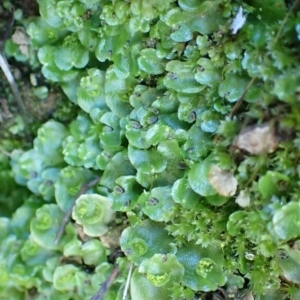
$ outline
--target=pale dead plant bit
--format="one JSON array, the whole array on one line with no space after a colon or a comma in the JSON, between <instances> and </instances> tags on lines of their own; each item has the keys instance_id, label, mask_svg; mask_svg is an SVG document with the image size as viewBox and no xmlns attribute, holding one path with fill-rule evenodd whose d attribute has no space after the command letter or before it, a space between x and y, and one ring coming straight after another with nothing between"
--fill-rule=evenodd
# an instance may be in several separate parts
<instances>
[{"instance_id":1,"label":"pale dead plant bit","mask_svg":"<svg viewBox=\"0 0 300 300\"><path fill-rule=\"evenodd\" d=\"M243 129L235 139L233 143L234 146L242 150L244 150L251 154L259 155L266 154L274 152L277 148L279 143L279 139L277 138L273 124L268 122L260 125L249 126Z\"/></svg>"},{"instance_id":2,"label":"pale dead plant bit","mask_svg":"<svg viewBox=\"0 0 300 300\"><path fill-rule=\"evenodd\" d=\"M233 196L236 192L238 184L238 183L232 172L224 170L223 170L216 165L213 165L210 170L208 175L208 179L210 183L213 187L218 193L218 194L222 196L227 197Z\"/></svg>"}]
</instances>

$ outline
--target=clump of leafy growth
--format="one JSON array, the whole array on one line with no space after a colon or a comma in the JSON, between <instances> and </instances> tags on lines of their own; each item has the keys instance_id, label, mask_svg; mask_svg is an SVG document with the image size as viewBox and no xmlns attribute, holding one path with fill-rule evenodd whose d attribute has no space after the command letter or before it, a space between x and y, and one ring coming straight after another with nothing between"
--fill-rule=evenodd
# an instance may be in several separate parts
<instances>
[{"instance_id":1,"label":"clump of leafy growth","mask_svg":"<svg viewBox=\"0 0 300 300\"><path fill-rule=\"evenodd\" d=\"M32 150L14 153L11 160L13 175L19 184L27 185L34 195L25 200L10 218L0 218L2 241L0 251L1 278L0 283L1 296L22 299L34 290L38 299L88 299L97 292L99 285L107 279L114 267L108 257L119 245L107 241L107 232L116 232L125 257L117 259L121 274L105 295L105 299L122 299L130 263L135 267L127 299L199 299L208 293L217 294L220 288L230 299L252 294L257 299L299 299L300 265L299 134L299 94L300 68L299 33L300 15L289 1L228 0L200 1L181 0L121 1L83 0L77 1L39 0L40 16L27 26L32 52L36 51L45 79L60 85L69 100L80 108L78 115L70 124L49 120L39 129ZM64 215L76 201L72 216L74 221L68 224L60 244L54 242ZM83 185L98 177L100 182L78 198ZM242 17L239 12L246 15L246 23L232 30L232 23Z\"/></svg>"}]
</instances>

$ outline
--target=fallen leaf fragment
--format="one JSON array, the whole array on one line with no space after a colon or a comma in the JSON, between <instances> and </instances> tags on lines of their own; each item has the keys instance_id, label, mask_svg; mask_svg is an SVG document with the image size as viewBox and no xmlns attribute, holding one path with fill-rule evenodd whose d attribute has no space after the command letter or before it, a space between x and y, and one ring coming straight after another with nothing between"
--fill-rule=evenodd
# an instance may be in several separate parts
<instances>
[{"instance_id":1,"label":"fallen leaf fragment","mask_svg":"<svg viewBox=\"0 0 300 300\"><path fill-rule=\"evenodd\" d=\"M208 175L208 179L210 183L213 187L218 193L219 195L227 197L232 196L236 193L237 185L238 185L237 181L231 172L222 170L218 166L214 165L213 165Z\"/></svg>"},{"instance_id":2,"label":"fallen leaf fragment","mask_svg":"<svg viewBox=\"0 0 300 300\"><path fill-rule=\"evenodd\" d=\"M236 34L244 25L246 21L246 17L247 16L243 15L243 8L240 6L236 15L230 27L231 31L232 29L232 34Z\"/></svg>"},{"instance_id":3,"label":"fallen leaf fragment","mask_svg":"<svg viewBox=\"0 0 300 300\"><path fill-rule=\"evenodd\" d=\"M279 142L275 134L274 129L269 123L265 123L265 124L246 127L235 139L233 144L238 148L246 151L252 154L258 155L263 154L270 153L275 151L277 147Z\"/></svg>"},{"instance_id":4,"label":"fallen leaf fragment","mask_svg":"<svg viewBox=\"0 0 300 300\"><path fill-rule=\"evenodd\" d=\"M29 38L23 28L19 27L17 27L17 28L13 35L12 36L12 40L15 44L19 45L19 48L22 54L28 57L29 55L29 47L28 49L29 43Z\"/></svg>"},{"instance_id":5,"label":"fallen leaf fragment","mask_svg":"<svg viewBox=\"0 0 300 300\"><path fill-rule=\"evenodd\" d=\"M247 192L244 191L246 190L241 190L239 194L235 201L240 207L244 208L250 206L250 198Z\"/></svg>"}]
</instances>

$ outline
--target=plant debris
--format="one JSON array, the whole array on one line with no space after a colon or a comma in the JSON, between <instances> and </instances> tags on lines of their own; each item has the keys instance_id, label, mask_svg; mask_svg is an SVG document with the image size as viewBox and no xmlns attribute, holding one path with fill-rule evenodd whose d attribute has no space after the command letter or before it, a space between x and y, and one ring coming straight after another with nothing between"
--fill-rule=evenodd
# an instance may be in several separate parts
<instances>
[{"instance_id":1,"label":"plant debris","mask_svg":"<svg viewBox=\"0 0 300 300\"><path fill-rule=\"evenodd\" d=\"M209 181L213 187L217 190L218 194L225 197L233 196L236 192L237 187L238 183L236 179L231 172L222 170L218 166L214 165L213 165L210 170L208 177Z\"/></svg>"},{"instance_id":2,"label":"plant debris","mask_svg":"<svg viewBox=\"0 0 300 300\"><path fill-rule=\"evenodd\" d=\"M246 127L235 139L233 145L240 149L244 150L252 154L259 155L271 153L277 149L279 141L275 133L274 126L269 123L265 123L261 125L257 125Z\"/></svg>"},{"instance_id":3,"label":"plant debris","mask_svg":"<svg viewBox=\"0 0 300 300\"><path fill-rule=\"evenodd\" d=\"M231 31L232 29L232 34L236 34L244 25L246 21L246 17L243 13L243 9L242 6L240 6L236 15L230 27Z\"/></svg>"}]
</instances>

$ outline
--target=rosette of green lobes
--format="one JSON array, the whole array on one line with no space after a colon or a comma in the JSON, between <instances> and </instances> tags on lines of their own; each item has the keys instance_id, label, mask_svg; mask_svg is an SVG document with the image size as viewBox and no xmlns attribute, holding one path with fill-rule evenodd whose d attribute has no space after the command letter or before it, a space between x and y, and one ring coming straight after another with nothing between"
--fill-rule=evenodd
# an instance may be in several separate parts
<instances>
[{"instance_id":1,"label":"rosette of green lobes","mask_svg":"<svg viewBox=\"0 0 300 300\"><path fill-rule=\"evenodd\" d=\"M179 107L177 112L179 120L189 123L194 123L197 119L197 115L205 110L205 106L204 105L205 101L204 97L198 94L177 93L177 97L180 103Z\"/></svg>"},{"instance_id":2,"label":"rosette of green lobes","mask_svg":"<svg viewBox=\"0 0 300 300\"><path fill-rule=\"evenodd\" d=\"M83 185L89 182L95 178L95 174L91 171L87 169L79 167L68 166L61 170L58 181L55 184L55 198L57 203L61 210L65 212L73 205L75 200ZM88 191L88 192L92 192L92 188Z\"/></svg>"},{"instance_id":3,"label":"rosette of green lobes","mask_svg":"<svg viewBox=\"0 0 300 300\"><path fill-rule=\"evenodd\" d=\"M59 177L60 172L60 168L47 168L42 171L41 176L42 181L38 187L39 194L43 197L43 199L47 201L51 201L54 197L55 189L54 190L54 185L57 181Z\"/></svg>"},{"instance_id":4,"label":"rosette of green lobes","mask_svg":"<svg viewBox=\"0 0 300 300\"><path fill-rule=\"evenodd\" d=\"M122 53L126 44L130 39L130 34L128 30L128 26L123 26L109 26L103 29L102 36L97 45L95 50L95 54L97 58L100 62L104 62L108 60L114 61L114 59L117 55Z\"/></svg>"},{"instance_id":5,"label":"rosette of green lobes","mask_svg":"<svg viewBox=\"0 0 300 300\"><path fill-rule=\"evenodd\" d=\"M41 172L43 168L43 156L40 154L34 149L31 149L19 155L15 155L13 158L12 163L12 167L13 173L18 183L26 185L27 181L31 179L32 178L36 178Z\"/></svg>"},{"instance_id":6,"label":"rosette of green lobes","mask_svg":"<svg viewBox=\"0 0 300 300\"><path fill-rule=\"evenodd\" d=\"M151 27L150 26L151 21L156 18L164 11L166 7L169 7L170 3L169 1L164 1L164 3L155 0L149 1L148 1L146 5L145 2L141 0L136 0L131 3L130 7L132 15L129 21L129 28L131 32L135 32L139 31L144 32L149 32Z\"/></svg>"},{"instance_id":7,"label":"rosette of green lobes","mask_svg":"<svg viewBox=\"0 0 300 300\"><path fill-rule=\"evenodd\" d=\"M142 149L146 149L150 147L151 145L146 140L144 136L146 133L143 127L139 121L136 120L132 120L126 124L125 129L125 135L129 142L129 144L137 148Z\"/></svg>"},{"instance_id":8,"label":"rosette of green lobes","mask_svg":"<svg viewBox=\"0 0 300 300\"><path fill-rule=\"evenodd\" d=\"M276 259L277 262L282 271L282 274L286 280L287 279L290 282L292 282L296 284L300 284L300 252L299 250L289 249L287 246L286 249L282 250L281 251Z\"/></svg>"},{"instance_id":9,"label":"rosette of green lobes","mask_svg":"<svg viewBox=\"0 0 300 300\"><path fill-rule=\"evenodd\" d=\"M175 50L174 46L175 48L176 42L175 42L170 38L170 34L173 30L163 22L160 19L159 21L152 25L150 31L150 38L146 40L146 43L147 47L156 48L158 56L161 58L166 58L170 59L176 57Z\"/></svg>"},{"instance_id":10,"label":"rosette of green lobes","mask_svg":"<svg viewBox=\"0 0 300 300\"><path fill-rule=\"evenodd\" d=\"M174 282L180 282L183 277L184 273L184 267L178 261L175 254L155 254L150 258L144 260L138 268L138 272L146 274L147 279L154 285L158 287L165 286L165 288L172 287Z\"/></svg>"},{"instance_id":11,"label":"rosette of green lobes","mask_svg":"<svg viewBox=\"0 0 300 300\"><path fill-rule=\"evenodd\" d=\"M148 149L152 144L152 146L156 146L161 142L165 141L166 140L170 137L175 135L174 132L171 127L164 125L156 123L156 124L151 125L146 132L145 131L143 135L145 143L147 146Z\"/></svg>"},{"instance_id":12,"label":"rosette of green lobes","mask_svg":"<svg viewBox=\"0 0 300 300\"><path fill-rule=\"evenodd\" d=\"M169 140L162 141L158 144L157 151L166 159L168 163L168 166L171 170L174 166L176 170L180 169L184 169L185 167L183 160L182 150L179 145L179 143L177 139L167 139ZM177 172L179 172L178 176L180 176L180 171Z\"/></svg>"},{"instance_id":13,"label":"rosette of green lobes","mask_svg":"<svg viewBox=\"0 0 300 300\"><path fill-rule=\"evenodd\" d=\"M165 156L160 154L159 151L154 148L151 148L146 150L142 150L129 146L128 156L132 164L137 170L136 178L139 184L146 188L164 186L170 185L174 183L178 178L183 176L185 166L184 162L181 166L181 161L177 164L169 157L165 158Z\"/></svg>"},{"instance_id":14,"label":"rosette of green lobes","mask_svg":"<svg viewBox=\"0 0 300 300\"><path fill-rule=\"evenodd\" d=\"M59 1L56 6L57 7L57 11L59 15L62 19L64 24L64 27L68 30L73 32L77 32L85 28L93 28L100 25L100 20L95 15L99 16L100 8L99 1L92 1L94 2L89 1L89 3L84 3L84 1L76 1Z\"/></svg>"},{"instance_id":15,"label":"rosette of green lobes","mask_svg":"<svg viewBox=\"0 0 300 300\"><path fill-rule=\"evenodd\" d=\"M221 25L225 24L226 20L223 16L221 1L203 1L205 2L187 1L184 0L179 2L179 7L173 8L167 11L167 13L160 19L173 29L173 31L170 36L173 41L180 42L186 42L193 39L193 33L198 32L203 35L211 34L217 31ZM198 16L201 15L201 18Z\"/></svg>"},{"instance_id":16,"label":"rosette of green lobes","mask_svg":"<svg viewBox=\"0 0 300 300\"><path fill-rule=\"evenodd\" d=\"M138 269L135 269L132 276L130 284L130 291L131 299L134 300L140 300L142 299L147 300L154 299L167 300L171 299L171 290L165 288L165 286L158 287L152 284L152 282L148 280L146 276L138 272Z\"/></svg>"},{"instance_id":17,"label":"rosette of green lobes","mask_svg":"<svg viewBox=\"0 0 300 300\"><path fill-rule=\"evenodd\" d=\"M79 141L83 141L86 137L87 136L92 135L99 132L98 127L93 125L93 120L86 113L82 112L80 112L77 117L70 125L70 133L74 138L75 140ZM100 112L100 116L97 114L96 118L100 117L102 115Z\"/></svg>"},{"instance_id":18,"label":"rosette of green lobes","mask_svg":"<svg viewBox=\"0 0 300 300\"><path fill-rule=\"evenodd\" d=\"M160 173L165 169L167 165L167 161L164 159L162 155L158 153L158 151L153 148L146 150L144 150L138 149L130 145L129 144L128 151L128 157L133 166L139 171L146 174L151 174Z\"/></svg>"},{"instance_id":19,"label":"rosette of green lobes","mask_svg":"<svg viewBox=\"0 0 300 300\"><path fill-rule=\"evenodd\" d=\"M151 219L158 222L168 221L172 212L172 210L176 204L173 199L171 195L171 187L167 186L168 187L157 187L152 189L151 192L144 191L140 197L138 201L141 205L143 212Z\"/></svg>"},{"instance_id":20,"label":"rosette of green lobes","mask_svg":"<svg viewBox=\"0 0 300 300\"><path fill-rule=\"evenodd\" d=\"M183 152L179 145L179 142L182 137L176 137L176 131L173 138L175 139L171 139L158 143L157 150L167 162L167 168L162 172L160 180L161 184L159 185L172 185L178 178L182 178L188 168L187 164L183 158Z\"/></svg>"},{"instance_id":21,"label":"rosette of green lobes","mask_svg":"<svg viewBox=\"0 0 300 300\"><path fill-rule=\"evenodd\" d=\"M130 14L130 4L128 3L119 1L113 5L106 5L104 6L101 14L100 17L103 21L104 19L106 23L111 26L115 26L124 24L127 20Z\"/></svg>"},{"instance_id":22,"label":"rosette of green lobes","mask_svg":"<svg viewBox=\"0 0 300 300\"><path fill-rule=\"evenodd\" d=\"M206 292L213 291L217 289L225 284L227 279L223 271L224 263L225 263L222 250L218 244L214 243L210 243L206 248L202 247L198 245L188 244L178 249L176 256L179 263L183 265L185 271L181 283L185 285L195 291L202 291Z\"/></svg>"},{"instance_id":23,"label":"rosette of green lobes","mask_svg":"<svg viewBox=\"0 0 300 300\"><path fill-rule=\"evenodd\" d=\"M136 85L133 92L130 96L129 100L132 107L136 109L142 108L145 110L149 109L152 104L158 97L162 96L163 92L163 90L156 88L152 88L145 85L139 85L141 84L137 85ZM159 112L160 111L156 112L159 113ZM166 101L167 103L167 98Z\"/></svg>"},{"instance_id":24,"label":"rosette of green lobes","mask_svg":"<svg viewBox=\"0 0 300 300\"><path fill-rule=\"evenodd\" d=\"M234 102L238 101L243 94L245 90L251 79L245 76L242 76L231 73L229 74L227 73L225 80L222 81L219 87L219 93L220 97L223 97L230 102Z\"/></svg>"},{"instance_id":25,"label":"rosette of green lobes","mask_svg":"<svg viewBox=\"0 0 300 300\"><path fill-rule=\"evenodd\" d=\"M76 230L73 226L69 224L66 228L66 232L63 236L61 241L59 245L55 245L55 240L58 232L61 225L64 214L56 204L46 204L39 208L36 212L36 216L31 220L30 227L31 236L32 240L42 247L51 250L56 250L61 248L64 244L68 242L76 236Z\"/></svg>"},{"instance_id":26,"label":"rosette of green lobes","mask_svg":"<svg viewBox=\"0 0 300 300\"><path fill-rule=\"evenodd\" d=\"M211 135L205 132L195 124L189 129L188 134L188 138L186 142L182 147L182 148L184 152L184 157L190 160L195 161L199 161L207 156L212 147L212 139Z\"/></svg>"},{"instance_id":27,"label":"rosette of green lobes","mask_svg":"<svg viewBox=\"0 0 300 300\"><path fill-rule=\"evenodd\" d=\"M51 121L46 122L43 126L39 128L37 137L34 141L34 149L41 155L43 155L44 165L53 167L59 165L63 162L62 152L62 143L63 139L67 136L68 132L64 125L60 123L53 120L49 120Z\"/></svg>"},{"instance_id":28,"label":"rosette of green lobes","mask_svg":"<svg viewBox=\"0 0 300 300\"><path fill-rule=\"evenodd\" d=\"M293 93L297 88L297 82L299 82L299 78L298 69L290 69L287 74L282 75L274 77L274 88L272 92L275 95L281 100L282 100L289 103L293 103L297 102L295 94Z\"/></svg>"},{"instance_id":29,"label":"rosette of green lobes","mask_svg":"<svg viewBox=\"0 0 300 300\"><path fill-rule=\"evenodd\" d=\"M57 29L49 25L44 18L37 18L32 22L28 25L27 32L27 33L30 37L30 40L33 45L41 47L47 43L48 44L54 43L65 36L68 30L64 29Z\"/></svg>"},{"instance_id":30,"label":"rosette of green lobes","mask_svg":"<svg viewBox=\"0 0 300 300\"><path fill-rule=\"evenodd\" d=\"M88 274L79 268L71 264L65 264L57 267L54 272L53 277L53 286L55 290L59 291L58 295L65 294L66 299L90 299L97 291L97 289L91 285L91 281L92 277L91 274ZM68 296L69 292L71 294Z\"/></svg>"},{"instance_id":31,"label":"rosette of green lobes","mask_svg":"<svg viewBox=\"0 0 300 300\"><path fill-rule=\"evenodd\" d=\"M31 236L28 237L22 246L20 250L21 257L23 262L24 262L25 266L36 267L37 267L39 272L45 267L45 261L50 258L54 256L55 256L56 252L53 250L46 249L40 245L35 242Z\"/></svg>"},{"instance_id":32,"label":"rosette of green lobes","mask_svg":"<svg viewBox=\"0 0 300 300\"><path fill-rule=\"evenodd\" d=\"M105 76L105 99L107 106L111 109L112 113L120 118L125 117L129 115L132 109L131 105L128 101L129 95L132 91L133 86L135 86L138 80L132 76L128 77L125 79L119 78L114 70L113 64L107 70Z\"/></svg>"},{"instance_id":33,"label":"rosette of green lobes","mask_svg":"<svg viewBox=\"0 0 300 300\"><path fill-rule=\"evenodd\" d=\"M186 177L179 179L173 184L171 192L172 197L175 202L180 204L183 208L188 209L193 209L200 201L201 197L191 189L187 177Z\"/></svg>"},{"instance_id":34,"label":"rosette of green lobes","mask_svg":"<svg viewBox=\"0 0 300 300\"><path fill-rule=\"evenodd\" d=\"M89 60L89 51L80 43L76 34L73 34L66 37L63 42L61 46L56 46L54 49L53 57L55 65L61 70L65 71L69 71L74 67L79 69L84 68L87 64Z\"/></svg>"},{"instance_id":35,"label":"rosette of green lobes","mask_svg":"<svg viewBox=\"0 0 300 300\"><path fill-rule=\"evenodd\" d=\"M231 214L228 221L226 225L226 228L228 232L231 236L237 236L241 231L247 222L247 212L243 211L235 211L235 212Z\"/></svg>"},{"instance_id":36,"label":"rosette of green lobes","mask_svg":"<svg viewBox=\"0 0 300 300\"><path fill-rule=\"evenodd\" d=\"M84 263L87 265L98 265L103 262L107 262L106 249L103 245L99 240L94 239L84 243L81 248L82 255Z\"/></svg>"},{"instance_id":37,"label":"rosette of green lobes","mask_svg":"<svg viewBox=\"0 0 300 300\"><path fill-rule=\"evenodd\" d=\"M39 10L42 17L51 27L58 28L62 26L63 24L62 18L59 15L57 9L57 4L59 0L42 0L40 1L39 2Z\"/></svg>"},{"instance_id":38,"label":"rosette of green lobes","mask_svg":"<svg viewBox=\"0 0 300 300\"><path fill-rule=\"evenodd\" d=\"M98 69L93 68L87 70L87 76L81 77L80 84L77 89L77 103L85 112L90 113L91 109L95 107L102 109L107 108L105 100L104 90L105 82L105 72Z\"/></svg>"},{"instance_id":39,"label":"rosette of green lobes","mask_svg":"<svg viewBox=\"0 0 300 300\"><path fill-rule=\"evenodd\" d=\"M137 203L137 201L142 191L142 187L137 183L135 176L122 176L115 180L116 184L112 193L110 193L109 198L112 202L113 203L112 208L117 211L129 211L133 209Z\"/></svg>"},{"instance_id":40,"label":"rosette of green lobes","mask_svg":"<svg viewBox=\"0 0 300 300\"><path fill-rule=\"evenodd\" d=\"M208 174L213 164L214 160L212 156L210 155L205 159L201 162L193 165L189 173L188 174L188 180L191 187L196 193L204 197L215 195L217 193L216 191L210 183L208 179Z\"/></svg>"},{"instance_id":41,"label":"rosette of green lobes","mask_svg":"<svg viewBox=\"0 0 300 300\"><path fill-rule=\"evenodd\" d=\"M73 210L72 216L76 223L82 226L85 233L90 236L100 236L107 232L109 223L114 220L115 214L111 208L112 202L106 197L96 194L87 194L85 195L81 195L76 201L76 205Z\"/></svg>"},{"instance_id":42,"label":"rosette of green lobes","mask_svg":"<svg viewBox=\"0 0 300 300\"><path fill-rule=\"evenodd\" d=\"M122 176L135 175L136 171L134 167L131 163L129 158L128 157L127 150L123 150L123 151L116 153L109 161L101 177L100 184L101 185L113 190L115 186L115 182L118 178Z\"/></svg>"},{"instance_id":43,"label":"rosette of green lobes","mask_svg":"<svg viewBox=\"0 0 300 300\"><path fill-rule=\"evenodd\" d=\"M276 237L282 240L288 241L300 237L300 226L299 222L300 214L300 204L298 200L296 201L292 201L287 204L276 210L273 216L271 228L271 234L273 230L276 236Z\"/></svg>"},{"instance_id":44,"label":"rosette of green lobes","mask_svg":"<svg viewBox=\"0 0 300 300\"><path fill-rule=\"evenodd\" d=\"M271 199L272 196L276 196L278 197L282 195L282 193L280 190L279 183L283 183L288 184L290 183L290 177L284 174L277 172L271 171L267 171L266 175L261 176L258 182L258 190L260 193L263 199L267 199L265 200Z\"/></svg>"},{"instance_id":45,"label":"rosette of green lobes","mask_svg":"<svg viewBox=\"0 0 300 300\"><path fill-rule=\"evenodd\" d=\"M221 117L217 112L211 110L207 110L199 114L198 118L200 122L198 123L202 124L200 126L203 131L212 133L216 132L219 126Z\"/></svg>"},{"instance_id":46,"label":"rosette of green lobes","mask_svg":"<svg viewBox=\"0 0 300 300\"><path fill-rule=\"evenodd\" d=\"M108 164L115 155L115 154L119 152L120 151L108 151L104 150L97 156L96 161L97 167L101 170L105 170Z\"/></svg>"},{"instance_id":47,"label":"rosette of green lobes","mask_svg":"<svg viewBox=\"0 0 300 300\"><path fill-rule=\"evenodd\" d=\"M214 88L218 86L221 80L221 74L222 70L217 68L211 60L207 58L200 58L197 62L197 72L195 76L196 81L203 85L208 86L212 88Z\"/></svg>"},{"instance_id":48,"label":"rosette of green lobes","mask_svg":"<svg viewBox=\"0 0 300 300\"><path fill-rule=\"evenodd\" d=\"M40 287L42 283L42 280L39 275L43 268L42 264L32 266L28 265L22 261L19 255L15 254L20 252L20 248L22 241L14 239L12 235L10 240L9 237L2 242L6 244L6 248L0 250L4 251L8 251L9 255L5 257L0 258L1 275L0 292L11 289L13 290L15 289L21 292L20 294L23 294L23 298L16 298L19 299L24 299L26 290L37 287ZM6 299L16 299L8 295ZM13 244L18 244L19 247L17 247ZM2 292L0 296L3 296ZM12 255L13 252L15 255Z\"/></svg>"},{"instance_id":49,"label":"rosette of green lobes","mask_svg":"<svg viewBox=\"0 0 300 300\"><path fill-rule=\"evenodd\" d=\"M67 133L65 126L58 122L51 120L46 122L43 126L39 128L37 138L34 139L34 148L24 153L17 158L21 169L15 171L20 173L20 175L28 180L29 179L36 176L46 167L54 167L63 164L63 159L61 151L62 149L62 140L66 137Z\"/></svg>"},{"instance_id":50,"label":"rosette of green lobes","mask_svg":"<svg viewBox=\"0 0 300 300\"><path fill-rule=\"evenodd\" d=\"M131 47L131 48L127 47L123 52L116 55L114 59L114 64L113 68L116 75L121 79L125 79L128 77L133 75L136 76L139 74L139 68L137 62L137 57L139 56L140 50L140 44L136 44ZM129 45L132 42L128 42Z\"/></svg>"},{"instance_id":51,"label":"rosette of green lobes","mask_svg":"<svg viewBox=\"0 0 300 300\"><path fill-rule=\"evenodd\" d=\"M151 105L151 109L155 111L155 112L159 112L161 114L165 114L176 113L178 110L179 105L179 101L176 93L175 92L173 93L170 91L166 91L168 92L163 93L163 95L158 95L155 100L156 101L153 101Z\"/></svg>"},{"instance_id":52,"label":"rosette of green lobes","mask_svg":"<svg viewBox=\"0 0 300 300\"><path fill-rule=\"evenodd\" d=\"M88 115L82 112L77 116L76 120L73 121L70 126L70 131L71 135L66 138L64 142L64 147L63 152L65 161L69 164L75 166L83 166L86 168L91 168L98 169L96 162L97 156L101 153L102 149L100 145L99 135L101 131L102 126L97 119L103 115L104 111L96 111L96 107L92 110L96 113L93 113L94 122L91 119ZM93 123L98 122L98 124Z\"/></svg>"},{"instance_id":53,"label":"rosette of green lobes","mask_svg":"<svg viewBox=\"0 0 300 300\"><path fill-rule=\"evenodd\" d=\"M55 46L47 45L42 46L44 47L39 48L38 53L38 58L42 65L43 65L42 70L42 72L45 78L52 81L57 82L68 82L72 80L78 75L78 71L74 69L65 70L59 69L59 67L55 64L54 57L54 53L56 48Z\"/></svg>"},{"instance_id":54,"label":"rosette of green lobes","mask_svg":"<svg viewBox=\"0 0 300 300\"><path fill-rule=\"evenodd\" d=\"M171 4L175 1L171 0L168 0L163 2L163 3L158 0L152 0L145 3L141 0L133 0L131 3L130 8L133 15L138 16L144 16L146 20L151 20L157 17L162 13L170 8Z\"/></svg>"},{"instance_id":55,"label":"rosette of green lobes","mask_svg":"<svg viewBox=\"0 0 300 300\"><path fill-rule=\"evenodd\" d=\"M124 230L120 238L120 245L122 250L125 254L134 264L139 265L146 259L151 258L154 254L173 253L173 255L176 251L175 245L173 243L173 238L169 236L163 225L157 222L154 222L148 219L140 223L133 227L129 227Z\"/></svg>"},{"instance_id":56,"label":"rosette of green lobes","mask_svg":"<svg viewBox=\"0 0 300 300\"><path fill-rule=\"evenodd\" d=\"M202 161L202 162L194 164L188 174L188 181L193 191L201 196L205 197L208 202L213 205L218 206L225 204L230 198L219 195L216 190L211 184L208 177L211 169L214 163L214 159L212 155L211 155Z\"/></svg>"},{"instance_id":57,"label":"rosette of green lobes","mask_svg":"<svg viewBox=\"0 0 300 300\"><path fill-rule=\"evenodd\" d=\"M182 62L177 60L173 60L168 62L166 66L166 70L168 73L164 78L163 83L167 88L175 91L189 94L198 93L203 90L205 86L198 83L195 79L195 75L196 64L193 62Z\"/></svg>"},{"instance_id":58,"label":"rosette of green lobes","mask_svg":"<svg viewBox=\"0 0 300 300\"><path fill-rule=\"evenodd\" d=\"M99 137L96 135L87 137L84 141L78 141L72 136L67 137L64 148L63 152L65 160L67 163L73 166L82 166L88 168L98 169L96 161L97 156L101 153L102 149L99 145Z\"/></svg>"},{"instance_id":59,"label":"rosette of green lobes","mask_svg":"<svg viewBox=\"0 0 300 300\"><path fill-rule=\"evenodd\" d=\"M140 53L141 56L138 59L138 63L140 70L141 70L148 74L157 75L164 73L166 61L165 61L161 59L157 56L157 51L154 49L143 49Z\"/></svg>"},{"instance_id":60,"label":"rosette of green lobes","mask_svg":"<svg viewBox=\"0 0 300 300\"><path fill-rule=\"evenodd\" d=\"M15 211L10 221L10 228L18 238L27 238L30 232L30 220L34 217L36 210L40 207L41 207L43 202L39 198L35 196L31 196L30 198L26 199L22 205L17 209Z\"/></svg>"},{"instance_id":61,"label":"rosette of green lobes","mask_svg":"<svg viewBox=\"0 0 300 300\"><path fill-rule=\"evenodd\" d=\"M120 119L111 112L107 112L101 117L100 122L103 124L102 131L100 134L100 144L103 148L104 149L108 151L118 151L122 149L124 147L121 147L123 134L122 136L121 132Z\"/></svg>"}]
</instances>

